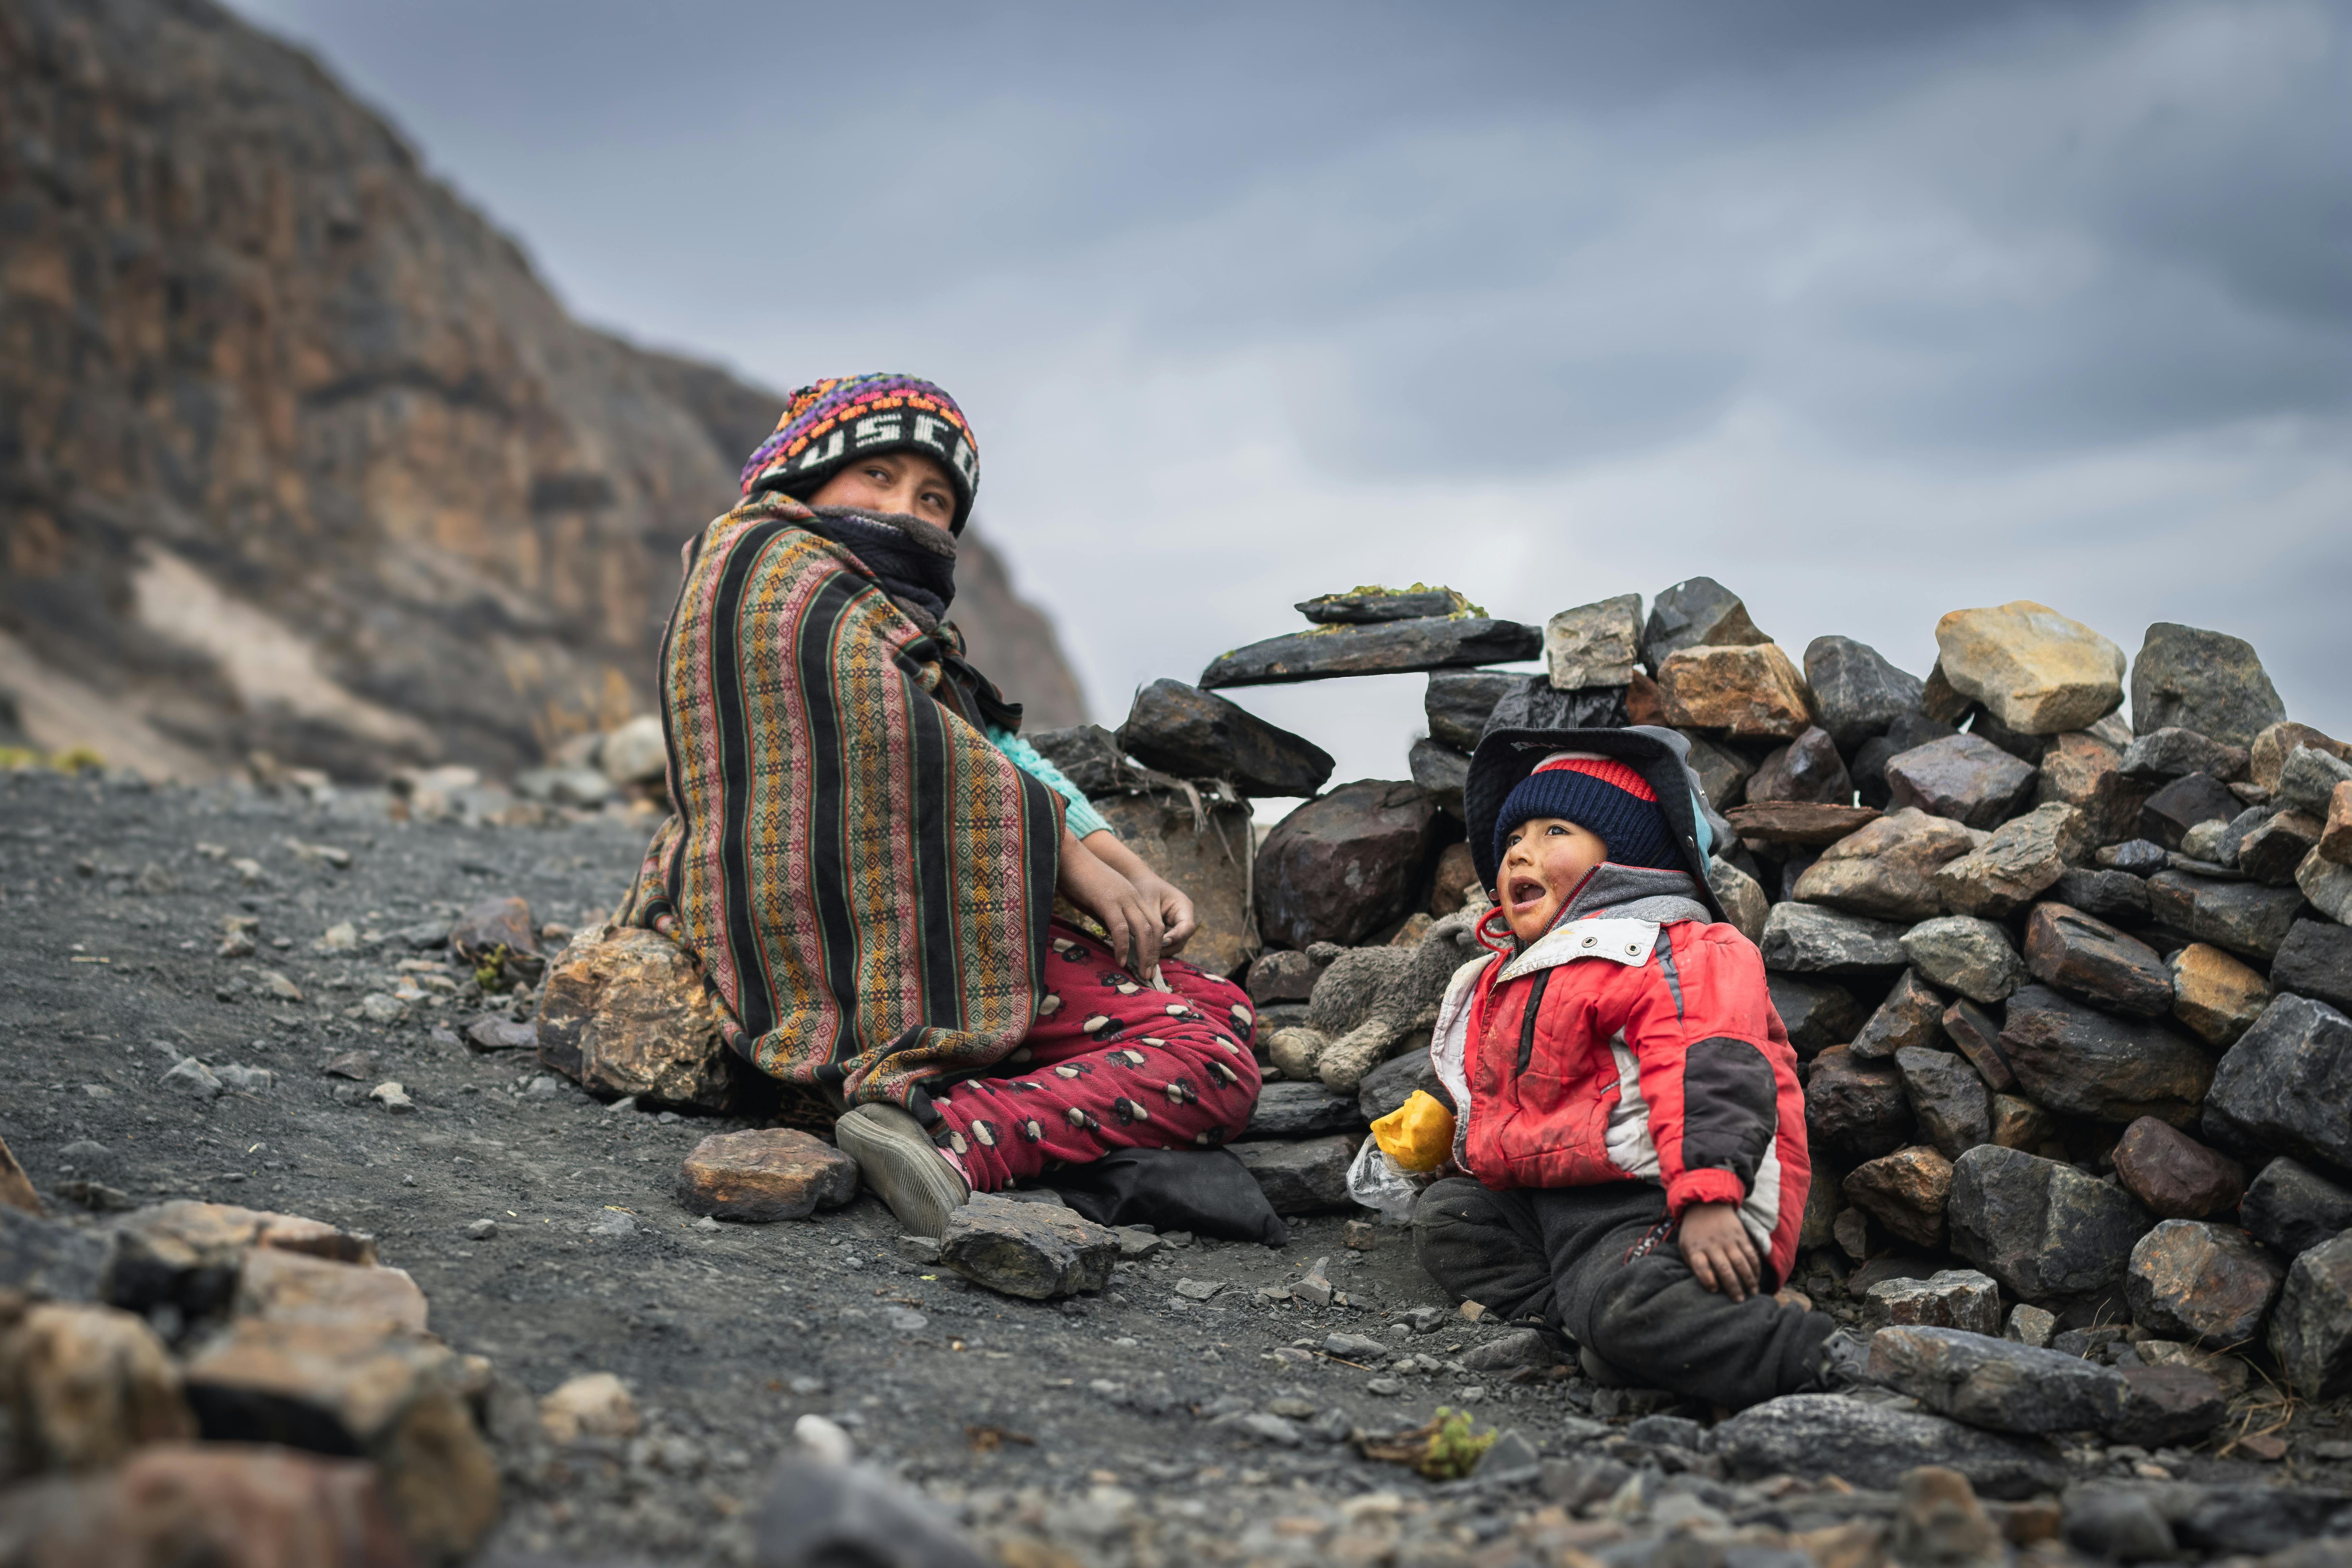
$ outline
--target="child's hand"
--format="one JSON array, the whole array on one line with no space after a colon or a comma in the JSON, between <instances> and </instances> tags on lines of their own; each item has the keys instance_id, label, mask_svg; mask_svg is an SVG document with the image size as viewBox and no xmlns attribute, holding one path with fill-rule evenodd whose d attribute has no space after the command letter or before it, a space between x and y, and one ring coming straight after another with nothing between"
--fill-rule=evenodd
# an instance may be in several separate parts
<instances>
[{"instance_id":1,"label":"child's hand","mask_svg":"<svg viewBox=\"0 0 2352 1568\"><path fill-rule=\"evenodd\" d=\"M1737 1206L1727 1202L1695 1205L1683 1213L1677 1240L1684 1258L1701 1285L1738 1303L1759 1289L1760 1277L1758 1251L1739 1219Z\"/></svg>"}]
</instances>

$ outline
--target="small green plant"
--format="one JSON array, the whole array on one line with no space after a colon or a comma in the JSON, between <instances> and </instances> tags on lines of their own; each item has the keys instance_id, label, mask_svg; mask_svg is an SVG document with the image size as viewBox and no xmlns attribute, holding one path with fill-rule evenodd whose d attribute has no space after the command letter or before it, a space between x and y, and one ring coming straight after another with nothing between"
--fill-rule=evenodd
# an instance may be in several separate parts
<instances>
[{"instance_id":1,"label":"small green plant","mask_svg":"<svg viewBox=\"0 0 2352 1568\"><path fill-rule=\"evenodd\" d=\"M506 988L504 971L510 952L508 944L501 943L479 953L476 959L473 976L478 987L486 994L499 992Z\"/></svg>"},{"instance_id":2,"label":"small green plant","mask_svg":"<svg viewBox=\"0 0 2352 1568\"><path fill-rule=\"evenodd\" d=\"M1416 1468L1427 1478L1437 1480L1460 1479L1471 1474L1499 1435L1495 1429L1478 1433L1469 1414L1442 1406L1435 1412L1434 1430L1428 1438L1425 1456Z\"/></svg>"},{"instance_id":3,"label":"small green plant","mask_svg":"<svg viewBox=\"0 0 2352 1568\"><path fill-rule=\"evenodd\" d=\"M88 746L77 745L59 752L51 758L51 766L58 773L75 773L102 771L106 764L101 754Z\"/></svg>"}]
</instances>

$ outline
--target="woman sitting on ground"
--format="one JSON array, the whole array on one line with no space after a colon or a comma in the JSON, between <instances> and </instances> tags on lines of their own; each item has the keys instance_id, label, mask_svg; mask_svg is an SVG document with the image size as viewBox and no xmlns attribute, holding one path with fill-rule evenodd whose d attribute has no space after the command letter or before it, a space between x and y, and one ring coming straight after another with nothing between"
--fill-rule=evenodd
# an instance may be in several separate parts
<instances>
[{"instance_id":1,"label":"woman sitting on ground","mask_svg":"<svg viewBox=\"0 0 2352 1568\"><path fill-rule=\"evenodd\" d=\"M1020 714L968 661L948 612L957 549L977 488L977 450L961 409L937 386L906 376L871 375L824 381L795 393L777 429L743 468L741 501L685 548L685 581L662 643L658 672L674 815L657 830L622 919L667 932L697 955L728 1011L730 1045L770 1075L821 1091L842 1108L837 1142L910 1232L934 1237L967 1197L1121 1148L1214 1148L1246 1124L1260 1084L1244 993L1172 958L1195 927L1191 902L1122 844L1081 794L1017 734Z\"/></svg>"}]
</instances>

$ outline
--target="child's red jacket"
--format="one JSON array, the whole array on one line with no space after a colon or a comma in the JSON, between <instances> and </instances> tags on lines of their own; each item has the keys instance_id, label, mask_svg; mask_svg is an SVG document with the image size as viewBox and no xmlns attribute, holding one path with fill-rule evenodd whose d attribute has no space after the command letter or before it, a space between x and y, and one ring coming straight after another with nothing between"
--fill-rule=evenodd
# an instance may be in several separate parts
<instances>
[{"instance_id":1,"label":"child's red jacket","mask_svg":"<svg viewBox=\"0 0 2352 1568\"><path fill-rule=\"evenodd\" d=\"M1634 1179L1661 1183L1673 1216L1696 1203L1732 1202L1768 1263L1768 1290L1785 1280L1793 1263L1811 1177L1802 1090L1784 1027L1771 1005L1759 952L1735 927L1707 921L1684 875L1608 866L1597 869L1568 908L1569 918L1523 952L1475 961L1456 973L1441 1012L1432 1056L1458 1108L1455 1162L1490 1188L1577 1186Z\"/></svg>"}]
</instances>

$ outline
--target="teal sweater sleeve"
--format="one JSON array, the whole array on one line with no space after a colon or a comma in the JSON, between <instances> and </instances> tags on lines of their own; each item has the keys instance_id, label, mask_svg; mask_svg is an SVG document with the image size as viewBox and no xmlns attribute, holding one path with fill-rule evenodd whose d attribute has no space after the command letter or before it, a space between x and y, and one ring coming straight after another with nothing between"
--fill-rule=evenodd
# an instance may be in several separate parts
<instances>
[{"instance_id":1,"label":"teal sweater sleeve","mask_svg":"<svg viewBox=\"0 0 2352 1568\"><path fill-rule=\"evenodd\" d=\"M1082 839L1097 831L1111 831L1109 825L1076 786L1026 741L1014 732L991 724L986 731L987 738L1014 764L1063 796L1068 804L1066 824L1072 833Z\"/></svg>"}]
</instances>

